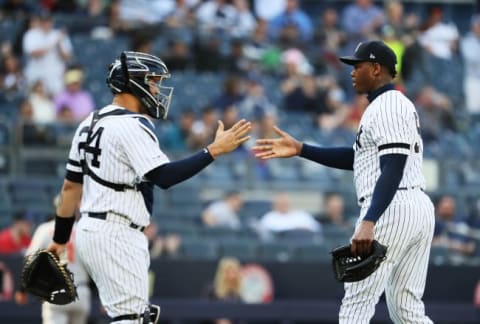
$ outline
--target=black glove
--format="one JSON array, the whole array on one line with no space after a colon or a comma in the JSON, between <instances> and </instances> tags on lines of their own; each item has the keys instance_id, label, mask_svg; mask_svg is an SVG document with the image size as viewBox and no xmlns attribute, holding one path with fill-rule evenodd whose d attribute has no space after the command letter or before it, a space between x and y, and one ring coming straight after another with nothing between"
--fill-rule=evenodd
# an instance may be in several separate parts
<instances>
[{"instance_id":1,"label":"black glove","mask_svg":"<svg viewBox=\"0 0 480 324\"><path fill-rule=\"evenodd\" d=\"M374 240L371 247L371 253L367 256L354 256L351 252L351 244L336 248L330 252L332 256L332 263L335 276L338 281L343 282L354 282L362 280L371 275L380 265L386 258L387 247Z\"/></svg>"},{"instance_id":2,"label":"black glove","mask_svg":"<svg viewBox=\"0 0 480 324\"><path fill-rule=\"evenodd\" d=\"M46 301L53 304L63 305L75 301L77 297L76 286L74 285L73 274L67 269L66 265L61 265L57 257L52 253L46 250L39 250L26 257L23 267L21 281L22 289L31 294L41 298Z\"/></svg>"}]
</instances>

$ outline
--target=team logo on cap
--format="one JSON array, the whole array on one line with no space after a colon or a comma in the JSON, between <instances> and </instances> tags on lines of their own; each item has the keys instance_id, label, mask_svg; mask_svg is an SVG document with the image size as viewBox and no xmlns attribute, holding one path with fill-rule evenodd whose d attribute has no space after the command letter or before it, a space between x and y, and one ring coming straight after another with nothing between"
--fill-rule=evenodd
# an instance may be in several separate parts
<instances>
[{"instance_id":1,"label":"team logo on cap","mask_svg":"<svg viewBox=\"0 0 480 324\"><path fill-rule=\"evenodd\" d=\"M370 53L369 58L372 59L376 59L375 55L372 53Z\"/></svg>"}]
</instances>

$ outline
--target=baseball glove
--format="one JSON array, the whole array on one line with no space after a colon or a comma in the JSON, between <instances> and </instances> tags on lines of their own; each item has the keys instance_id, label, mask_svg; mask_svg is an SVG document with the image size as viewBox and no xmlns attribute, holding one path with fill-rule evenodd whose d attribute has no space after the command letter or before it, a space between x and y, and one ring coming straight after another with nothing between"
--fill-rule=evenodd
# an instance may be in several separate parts
<instances>
[{"instance_id":1,"label":"baseball glove","mask_svg":"<svg viewBox=\"0 0 480 324\"><path fill-rule=\"evenodd\" d=\"M371 275L380 265L386 258L387 247L375 240L372 243L372 247L370 255L366 256L355 256L350 252L351 245L350 244L338 247L331 251L333 268L336 279L340 282L354 282L362 280Z\"/></svg>"},{"instance_id":2,"label":"baseball glove","mask_svg":"<svg viewBox=\"0 0 480 324\"><path fill-rule=\"evenodd\" d=\"M53 304L64 305L75 301L77 297L76 287L74 283L73 275L66 266L61 264L56 256L52 253L43 249L29 255L25 260L22 271L21 280L22 289L27 292L39 297L48 302Z\"/></svg>"}]
</instances>

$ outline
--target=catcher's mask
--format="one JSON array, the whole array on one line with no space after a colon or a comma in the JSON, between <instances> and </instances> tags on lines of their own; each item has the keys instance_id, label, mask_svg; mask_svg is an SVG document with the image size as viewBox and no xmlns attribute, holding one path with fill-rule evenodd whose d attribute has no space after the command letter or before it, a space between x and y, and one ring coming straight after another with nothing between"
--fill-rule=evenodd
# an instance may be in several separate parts
<instances>
[{"instance_id":1,"label":"catcher's mask","mask_svg":"<svg viewBox=\"0 0 480 324\"><path fill-rule=\"evenodd\" d=\"M121 53L120 58L110 64L109 69L108 76L106 81L113 94L125 93L131 93L139 100L151 117L158 119L166 119L170 103L172 97L173 87L168 87L162 86L162 81L166 79L170 78L170 74L164 62L158 57L148 54L138 52L126 51Z\"/></svg>"}]
</instances>

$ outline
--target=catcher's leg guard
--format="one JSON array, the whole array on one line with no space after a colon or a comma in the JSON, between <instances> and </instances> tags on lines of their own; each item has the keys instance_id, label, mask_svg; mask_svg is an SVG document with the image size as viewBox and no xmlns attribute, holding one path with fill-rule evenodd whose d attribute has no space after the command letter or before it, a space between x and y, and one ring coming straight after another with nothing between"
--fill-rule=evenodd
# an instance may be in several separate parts
<instances>
[{"instance_id":1,"label":"catcher's leg guard","mask_svg":"<svg viewBox=\"0 0 480 324\"><path fill-rule=\"evenodd\" d=\"M140 324L155 324L158 322L160 314L160 306L151 304L147 306L143 314L141 315L140 320Z\"/></svg>"}]
</instances>

